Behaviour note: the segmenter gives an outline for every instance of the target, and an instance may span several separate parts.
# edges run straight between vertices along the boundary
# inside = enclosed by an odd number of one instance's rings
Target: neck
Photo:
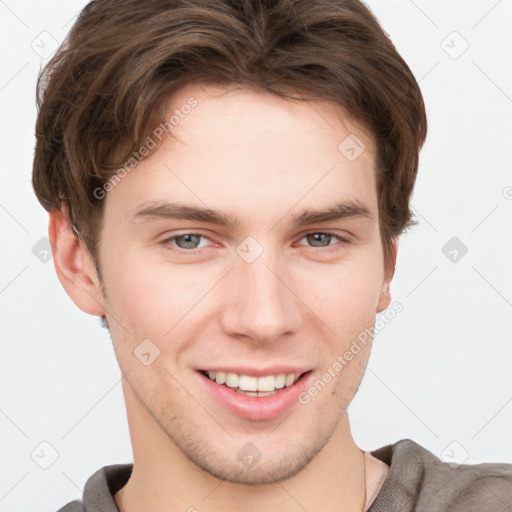
[[[252,485],[235,483],[220,479],[206,472],[191,461],[179,450],[132,392],[127,385],[124,391],[134,458],[133,470],[129,481],[114,497],[120,512],[175,510],[207,510],[211,512],[250,512],[278,508],[283,512],[315,511],[330,512],[338,511],[362,512],[366,500],[365,467],[363,454],[352,438],[348,416],[345,412],[328,442],[306,466],[292,477],[275,483]]]

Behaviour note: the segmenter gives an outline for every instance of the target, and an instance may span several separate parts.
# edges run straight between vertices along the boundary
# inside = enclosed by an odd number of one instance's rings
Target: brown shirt
[[[387,476],[367,512],[512,512],[512,464],[500,463],[463,464],[456,467],[444,462],[420,445],[409,439],[405,439],[369,452],[390,467]],[[116,464],[101,468],[88,479],[85,486],[82,501],[76,500],[66,505],[57,512],[119,512],[113,497],[116,492],[125,485],[131,474],[133,464]]]

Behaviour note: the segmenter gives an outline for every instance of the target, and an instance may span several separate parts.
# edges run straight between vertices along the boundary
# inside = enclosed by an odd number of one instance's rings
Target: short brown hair
[[[421,91],[411,71],[369,9],[358,0],[95,0],[85,7],[64,42],[39,75],[37,83],[37,105],[36,142],[32,181],[37,198],[47,211],[67,205],[76,234],[84,241],[98,268],[98,243],[104,208],[94,191],[106,184],[144,142],[155,126],[164,121],[165,105],[175,91],[189,83],[231,84],[271,91],[284,98],[329,101],[341,106],[357,121],[369,130],[376,143],[377,187],[381,235],[385,260],[389,262],[393,238],[415,223],[409,204],[417,173],[420,150],[427,135],[427,120]],[[289,91],[300,91],[302,98],[294,98]]]

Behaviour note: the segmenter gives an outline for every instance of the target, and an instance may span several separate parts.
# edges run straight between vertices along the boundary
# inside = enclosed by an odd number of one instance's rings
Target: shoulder
[[[78,500],[73,500],[75,501],[70,502],[58,510],[57,512],[84,512],[84,507],[83,502]]]
[[[403,510],[414,510],[420,512],[448,511],[453,512],[478,512],[485,510],[500,512],[512,509],[512,464],[500,463],[462,464],[458,465],[445,462],[417,443],[409,439],[405,439],[378,449],[371,452],[373,456],[388,464],[390,469],[375,503],[376,507],[371,507],[371,512],[380,512],[380,505],[392,503],[403,506]]]
[[[60,512],[84,512],[111,511],[118,510],[115,504],[114,495],[119,489],[125,485],[129,478],[133,468],[133,464],[117,464],[102,467],[89,477],[85,485],[82,500],[73,500],[57,511]]]

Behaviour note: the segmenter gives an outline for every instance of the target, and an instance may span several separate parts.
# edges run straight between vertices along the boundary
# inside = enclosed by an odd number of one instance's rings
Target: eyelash
[[[187,232],[179,235],[175,235],[171,237],[167,238],[160,243],[169,250],[180,252],[180,253],[190,255],[194,255],[203,248],[190,250],[178,248],[174,249],[170,249],[169,246],[174,239],[189,235],[194,235],[199,236],[211,241],[211,239],[206,235],[202,233],[198,232]],[[348,239],[329,231],[313,231],[304,234],[300,239],[301,240],[305,238],[310,235],[317,234],[321,234],[331,236],[338,239],[342,244],[346,244],[350,243]],[[340,248],[329,249],[330,245],[322,248],[313,247],[309,247],[317,252],[322,253],[330,253],[334,252]],[[334,244],[335,247],[338,244]]]

